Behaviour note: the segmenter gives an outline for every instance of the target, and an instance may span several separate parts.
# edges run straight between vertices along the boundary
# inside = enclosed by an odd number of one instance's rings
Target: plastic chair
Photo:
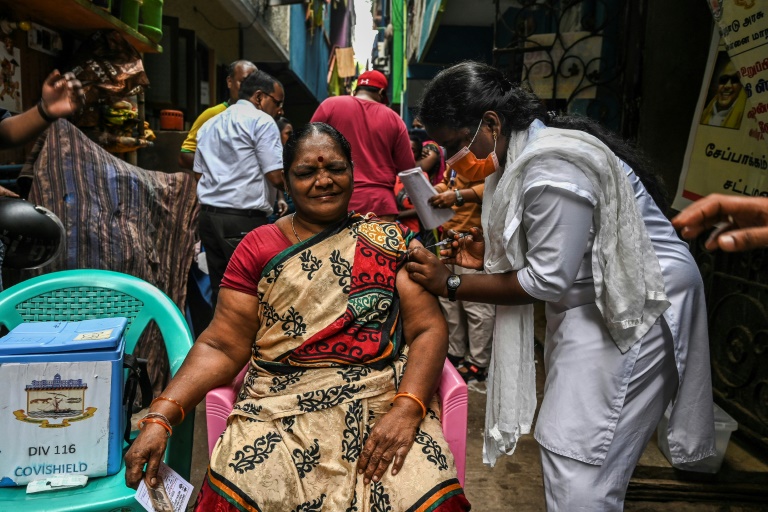
[[[133,276],[105,270],[84,269],[56,272],[29,279],[0,293],[0,323],[10,330],[22,322],[66,320],[76,321],[87,319],[119,316],[128,317],[128,325],[125,333],[127,354],[133,352],[140,335],[152,320],[156,323],[162,335],[168,354],[172,376],[179,369],[194,341],[182,314],[168,296],[152,285]],[[83,511],[144,510],[134,498],[135,491],[125,486],[125,465],[116,475],[91,478],[85,488],[27,495],[25,486],[0,488],[0,510]],[[174,428],[174,434],[169,442],[164,461],[188,480],[190,473],[194,411],[190,411],[184,423]]]
[[[468,398],[467,386],[456,369],[446,360],[443,370],[438,390],[438,394],[442,407],[441,421],[445,438],[454,456],[459,483],[463,486],[465,477]],[[217,440],[225,430],[227,423],[227,419],[233,409],[236,397],[242,385],[248,367],[246,366],[233,381],[230,385],[218,387],[208,392],[206,396],[206,418],[208,437],[209,457],[212,452]]]

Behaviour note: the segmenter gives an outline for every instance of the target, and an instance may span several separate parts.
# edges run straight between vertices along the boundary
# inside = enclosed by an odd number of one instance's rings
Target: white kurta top
[[[532,296],[546,302],[547,334],[545,349],[547,383],[536,426],[535,437],[545,447],[555,452],[587,463],[601,465],[607,453],[624,403],[624,396],[640,346],[636,344],[625,354],[621,353],[612,339],[596,305],[592,270],[593,216],[596,197],[589,180],[575,165],[559,159],[543,157],[530,163],[523,174],[524,205],[523,225],[528,245],[527,266],[519,271],[518,278],[523,289]],[[672,337],[680,383],[670,422],[670,450],[676,462],[694,461],[712,455],[714,434],[707,323],[703,286],[698,269],[685,243],[681,241],[631,169],[624,164],[653,247],[659,259],[670,307],[663,314],[663,335]]]

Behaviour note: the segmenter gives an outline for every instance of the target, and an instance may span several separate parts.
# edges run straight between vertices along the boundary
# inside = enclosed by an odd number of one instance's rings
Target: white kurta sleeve
[[[588,248],[590,240],[594,208],[590,188],[580,188],[578,184],[564,176],[560,176],[561,183],[546,179],[534,182],[524,193],[525,204],[523,222],[529,249],[526,254],[527,264],[518,274],[518,279],[522,288],[531,296],[544,301],[558,301],[573,284]],[[571,169],[579,174],[578,169]]]

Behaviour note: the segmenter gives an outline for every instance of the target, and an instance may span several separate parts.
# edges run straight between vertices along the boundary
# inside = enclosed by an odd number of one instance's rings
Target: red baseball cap
[[[358,86],[368,86],[377,88],[382,89],[386,89],[388,86],[388,81],[385,75],[379,71],[375,70],[370,70],[363,73],[359,75],[357,83]]]

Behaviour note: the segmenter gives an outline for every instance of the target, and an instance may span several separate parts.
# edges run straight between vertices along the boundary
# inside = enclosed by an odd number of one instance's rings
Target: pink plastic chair
[[[467,386],[455,368],[446,360],[443,370],[438,390],[439,399],[442,405],[442,414],[441,419],[444,436],[454,456],[459,483],[464,486],[466,454],[467,412],[468,408],[467,395]],[[231,412],[237,395],[242,385],[247,369],[247,365],[233,381],[231,385],[219,387],[208,392],[206,396],[206,414],[208,437],[209,457],[216,442],[226,427],[227,419]]]

